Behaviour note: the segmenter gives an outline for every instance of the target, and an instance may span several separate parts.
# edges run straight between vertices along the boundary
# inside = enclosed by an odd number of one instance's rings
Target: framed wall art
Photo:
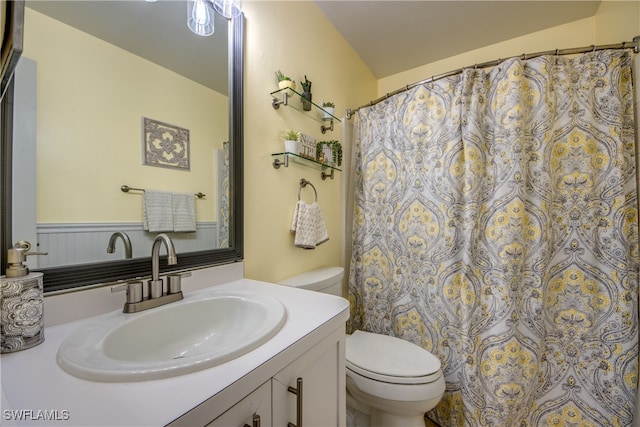
[[[162,167],[186,170],[190,170],[190,153],[189,130],[174,125],[143,117],[143,136],[143,165]]]

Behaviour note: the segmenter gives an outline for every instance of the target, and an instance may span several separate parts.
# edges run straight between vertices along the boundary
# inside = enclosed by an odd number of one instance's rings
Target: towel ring
[[[301,190],[308,185],[309,185],[313,188],[315,196],[315,200],[317,203],[318,197],[317,192],[315,187],[312,183],[307,180],[303,178],[300,181],[300,186],[298,194],[298,200],[301,200]]]

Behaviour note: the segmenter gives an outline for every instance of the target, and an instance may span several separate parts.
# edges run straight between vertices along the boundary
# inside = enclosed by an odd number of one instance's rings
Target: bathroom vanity
[[[56,361],[56,355],[62,342],[89,320],[118,316],[135,316],[139,314],[106,314],[45,328],[45,342],[38,346],[21,352],[1,355],[3,425],[75,426],[162,426],[285,426],[289,423],[307,426],[345,426],[345,323],[349,316],[348,303],[344,298],[246,279],[240,279],[185,294],[185,300],[199,298],[213,289],[217,292],[245,291],[277,298],[286,308],[286,320],[280,330],[268,341],[251,351],[219,365],[186,374],[151,380],[119,382],[101,382],[82,379],[65,372]]]

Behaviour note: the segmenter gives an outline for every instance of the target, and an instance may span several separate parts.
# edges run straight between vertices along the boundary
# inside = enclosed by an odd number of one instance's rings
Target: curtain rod
[[[469,68],[475,69],[493,67],[498,65],[507,59],[498,59],[477,64],[472,67],[463,67],[416,82],[396,90],[354,109],[346,109],[346,118],[350,120],[354,113],[363,108],[372,106],[395,95],[409,90],[421,84],[433,82],[437,80],[458,74]],[[622,49],[633,48],[635,53],[640,53],[640,36],[635,36],[632,42],[623,42],[615,44],[601,45],[593,45],[586,47],[559,49],[520,55],[511,58],[519,57],[525,60],[534,58],[545,55],[568,55],[608,49]]]

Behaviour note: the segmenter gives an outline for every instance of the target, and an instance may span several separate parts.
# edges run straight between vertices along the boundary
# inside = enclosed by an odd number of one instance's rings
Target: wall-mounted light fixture
[[[241,12],[241,0],[189,0],[187,3],[187,27],[194,33],[201,36],[208,36],[214,33],[214,10],[222,16],[228,19],[238,16]]]
[[[211,1],[206,0],[189,0],[187,3],[187,27],[194,33],[201,36],[208,36],[214,33],[214,12]]]

